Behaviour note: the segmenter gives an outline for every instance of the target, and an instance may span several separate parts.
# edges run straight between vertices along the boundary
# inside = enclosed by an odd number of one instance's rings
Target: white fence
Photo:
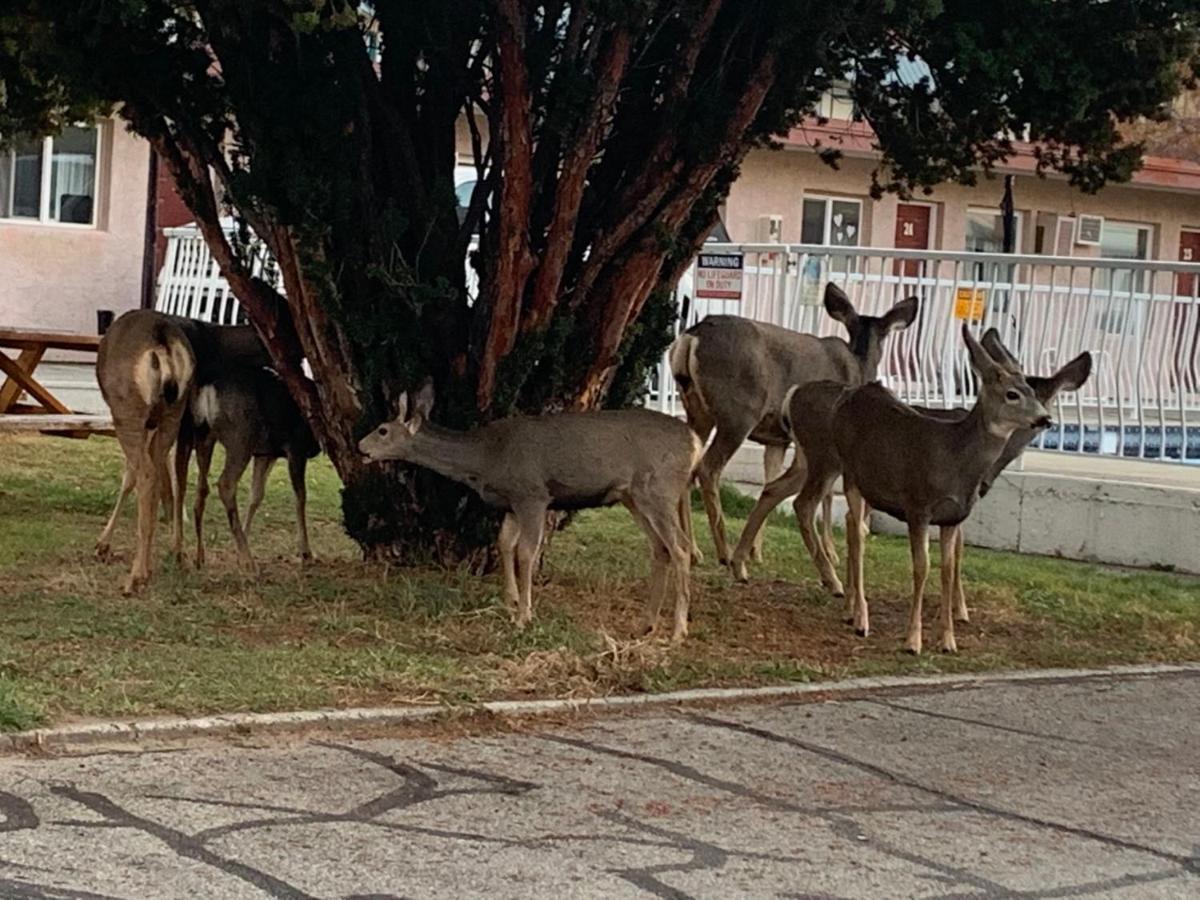
[[[974,402],[974,388],[958,331],[965,319],[982,329],[995,325],[1029,373],[1047,374],[1087,349],[1097,364],[1083,391],[1060,397],[1052,411],[1057,424],[1038,440],[1043,448],[1200,464],[1200,264],[869,248],[707,244],[703,252],[739,254],[744,258],[741,300],[690,299],[687,326],[710,314],[740,315],[819,335],[843,334],[842,326],[828,317],[820,302],[827,280],[843,286],[861,313],[878,314],[903,297],[918,295],[922,306],[913,327],[889,339],[879,376],[906,401],[928,405],[960,406]],[[242,320],[240,308],[194,225],[168,230],[167,254],[157,287],[158,310],[224,324]],[[671,413],[681,412],[665,359],[652,380],[648,404]],[[268,256],[262,252],[253,259],[254,271],[278,285],[278,272]],[[682,279],[678,296],[693,296],[694,272]],[[475,290],[474,272],[468,264],[468,293]]]
[[[974,388],[959,332],[962,321],[972,321],[980,330],[994,326],[1030,374],[1048,374],[1084,350],[1093,352],[1094,373],[1081,391],[1060,397],[1052,411],[1057,424],[1038,441],[1045,448],[1200,464],[1200,264],[869,248],[707,244],[703,252],[743,256],[741,300],[693,298],[685,327],[712,313],[738,315],[824,336],[845,333],[824,311],[820,300],[828,280],[843,287],[861,312],[878,315],[903,297],[918,296],[922,306],[913,327],[889,339],[879,376],[906,401],[923,405],[960,406],[974,402]],[[650,404],[672,414],[680,410],[665,358],[651,386]],[[680,296],[693,294],[694,270],[681,281]]]

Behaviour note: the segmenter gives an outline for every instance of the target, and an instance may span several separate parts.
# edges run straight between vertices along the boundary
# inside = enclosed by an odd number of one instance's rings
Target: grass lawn
[[[709,559],[694,573],[692,637],[680,648],[631,639],[646,588],[648,566],[644,538],[621,508],[588,512],[552,541],[536,592],[536,624],[522,634],[510,627],[502,606],[497,576],[365,566],[339,526],[339,484],[323,457],[310,467],[310,529],[317,562],[302,568],[295,560],[291,496],[283,466],[277,466],[250,540],[261,567],[256,582],[240,574],[215,490],[207,511],[208,565],[202,573],[165,562],[166,534],[160,523],[157,574],[150,588],[134,599],[120,596],[134,533],[132,502],[114,540],[115,562],[97,562],[91,551],[120,483],[121,462],[115,441],[0,436],[0,728],[12,730],[78,718],[378,704],[457,702],[525,696],[576,696],[689,687],[765,684],[865,675],[1200,659],[1200,579],[968,549],[963,567],[973,622],[958,628],[959,655],[912,657],[901,652],[910,581],[907,541],[874,536],[866,560],[874,634],[861,640],[842,622],[841,607],[823,594],[792,524],[778,513],[766,530],[766,563],[753,569],[751,585],[738,586]],[[927,644],[935,637],[938,578],[934,571],[926,606]],[[694,520],[704,548],[710,547],[702,514]]]

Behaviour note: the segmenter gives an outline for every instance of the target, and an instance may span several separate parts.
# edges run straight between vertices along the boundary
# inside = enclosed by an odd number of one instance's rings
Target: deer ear
[[[897,303],[882,318],[884,334],[905,329],[915,320],[919,307],[919,301],[917,297],[913,296]]]
[[[397,404],[397,413],[394,421],[401,422],[406,421],[409,402],[408,391],[401,394]]]
[[[842,323],[848,330],[852,330],[858,321],[858,315],[845,292],[831,282],[827,284],[824,296],[824,306],[828,314],[834,319]]]
[[[1004,345],[1001,340],[997,329],[993,327],[988,329],[982,337],[980,343],[993,359],[999,364],[1014,374],[1023,374],[1020,364]]]
[[[427,419],[434,403],[434,391],[432,379],[427,377],[416,393],[413,404],[412,419],[423,421]]]
[[[1000,366],[972,335],[968,323],[964,322],[962,329],[962,336],[967,348],[972,368],[979,377],[986,381],[993,381],[999,378],[1002,370]]]
[[[1051,376],[1051,380],[1055,394],[1061,391],[1076,391],[1086,382],[1092,372],[1093,360],[1090,353],[1084,352],[1062,367]]]

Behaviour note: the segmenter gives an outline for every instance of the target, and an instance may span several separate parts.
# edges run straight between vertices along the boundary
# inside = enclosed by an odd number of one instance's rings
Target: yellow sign
[[[975,322],[981,321],[984,316],[986,295],[985,291],[981,289],[964,288],[960,287],[956,292],[954,311],[955,318]]]

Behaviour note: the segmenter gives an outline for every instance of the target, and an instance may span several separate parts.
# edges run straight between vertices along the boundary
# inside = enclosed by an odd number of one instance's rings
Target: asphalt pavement
[[[393,735],[373,739],[276,738],[257,747],[215,741],[149,752],[106,752],[51,758],[0,758],[0,896],[16,898],[277,898],[574,897],[602,898],[1200,897],[1200,673],[1168,674],[995,683],[971,687],[895,690],[834,700],[682,708],[577,719],[467,737]]]

